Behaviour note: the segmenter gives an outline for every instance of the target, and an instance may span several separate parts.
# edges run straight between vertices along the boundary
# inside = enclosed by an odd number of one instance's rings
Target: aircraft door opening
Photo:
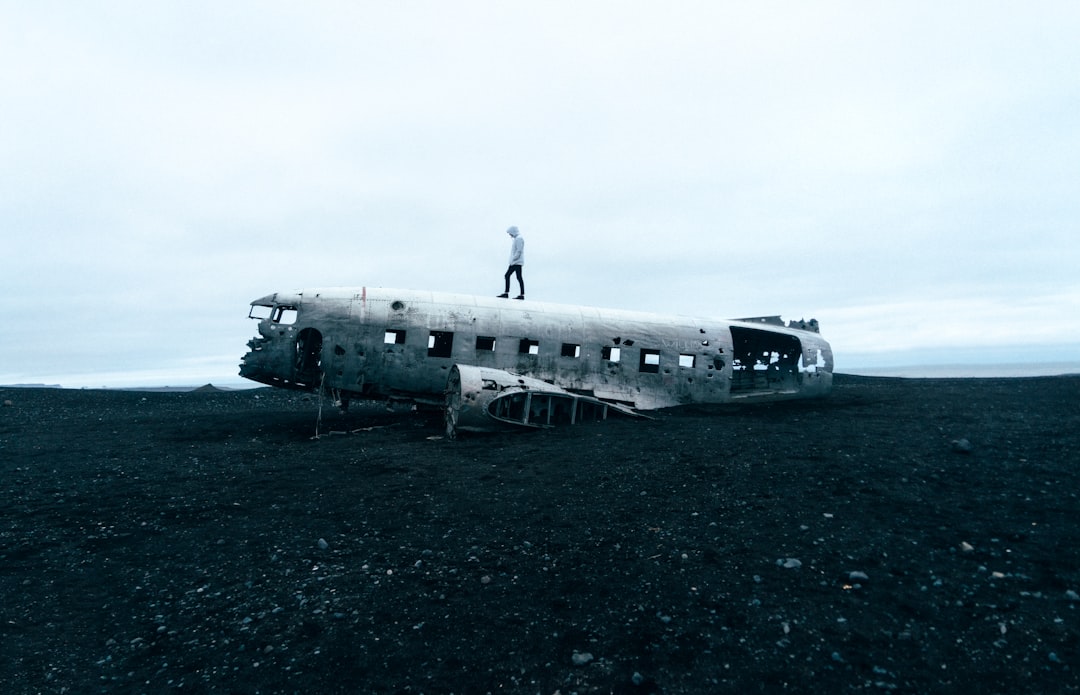
[[[309,385],[319,384],[320,379],[320,370],[322,359],[323,336],[317,329],[308,327],[300,331],[295,344],[295,380],[299,383]]]
[[[732,326],[733,355],[730,390],[733,397],[782,392],[797,392],[800,382],[798,363],[802,353],[801,343],[796,336],[751,328]]]

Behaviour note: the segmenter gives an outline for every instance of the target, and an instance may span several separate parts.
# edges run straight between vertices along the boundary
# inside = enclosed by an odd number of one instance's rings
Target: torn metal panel
[[[455,364],[449,376],[446,392],[445,413],[447,433],[452,437],[463,431],[482,432],[524,428],[545,428],[569,425],[606,419],[610,411],[635,416],[639,414],[623,406],[605,402],[597,398],[573,393],[544,381],[495,369]]]

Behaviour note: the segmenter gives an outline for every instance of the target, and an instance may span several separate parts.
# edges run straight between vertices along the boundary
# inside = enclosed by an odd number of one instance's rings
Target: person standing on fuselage
[[[516,274],[520,292],[514,299],[523,300],[525,292],[522,271],[522,267],[524,263],[524,239],[515,225],[507,228],[507,234],[512,237],[512,242],[508,268],[504,276],[504,293],[498,296],[502,298],[509,298],[511,276]]]

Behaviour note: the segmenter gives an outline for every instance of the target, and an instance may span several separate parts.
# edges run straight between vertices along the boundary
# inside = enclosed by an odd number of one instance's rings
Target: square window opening
[[[561,356],[564,357],[576,358],[580,357],[580,352],[581,346],[576,344],[564,343],[561,349]]]
[[[399,329],[387,329],[384,334],[384,344],[405,344],[406,332],[407,331]]]
[[[478,336],[476,339],[476,351],[495,351],[496,338],[488,336]]]
[[[539,351],[539,344],[537,340],[529,339],[521,339],[519,346],[519,353],[523,354],[538,355]]]
[[[451,357],[452,352],[453,336],[453,332],[437,331],[431,331],[429,335],[428,344],[428,357]]]
[[[686,368],[693,368],[696,363],[696,356],[691,354],[679,354],[679,366]]]
[[[659,373],[660,355],[659,350],[649,349],[641,349],[640,354],[639,371],[645,373]]]
[[[607,346],[602,347],[602,359],[612,362],[620,362],[621,350],[619,347]]]

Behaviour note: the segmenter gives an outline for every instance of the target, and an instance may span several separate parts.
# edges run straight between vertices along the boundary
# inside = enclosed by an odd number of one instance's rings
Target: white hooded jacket
[[[524,265],[524,238],[520,234],[516,227],[512,226],[506,232],[513,238],[509,262],[509,265]]]

